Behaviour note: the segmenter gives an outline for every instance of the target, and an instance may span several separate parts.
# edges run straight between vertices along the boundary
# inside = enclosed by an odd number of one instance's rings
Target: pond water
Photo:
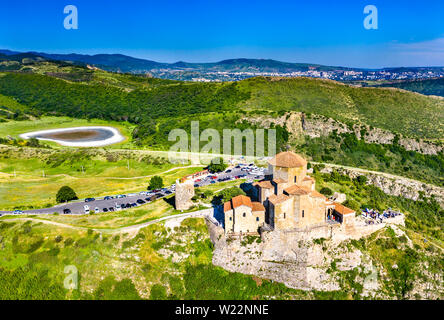
[[[24,139],[37,138],[35,139],[42,140],[53,141],[65,146],[82,147],[95,147],[104,146],[120,142],[124,140],[124,138],[116,128],[101,126],[97,126],[93,127],[80,127],[56,129],[38,131],[21,134],[20,137]]]

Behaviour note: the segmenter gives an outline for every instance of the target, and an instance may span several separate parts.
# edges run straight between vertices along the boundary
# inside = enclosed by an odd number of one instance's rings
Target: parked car
[[[135,207],[138,205],[136,203],[132,203],[131,202],[130,207]]]
[[[71,212],[72,211],[68,208],[66,208],[63,210],[63,214],[70,214]]]
[[[130,197],[133,197],[139,195],[136,193],[131,193],[126,196]]]
[[[87,212],[87,215],[90,211],[89,206],[88,205],[84,205],[84,210],[86,214]]]
[[[116,205],[115,206],[117,211],[123,210],[122,209],[121,205],[116,203]]]
[[[21,210],[15,210],[14,209],[13,214],[23,214],[23,211]]]
[[[141,204],[141,205],[146,203],[144,200],[140,199],[139,198],[136,202],[139,204]]]
[[[194,184],[195,189],[196,188],[200,186],[198,184]]]
[[[114,212],[114,208],[113,207],[109,207],[109,211],[112,212]]]
[[[104,212],[108,212],[108,207],[107,209],[106,207],[101,210]]]
[[[112,196],[106,196],[105,195],[104,200],[110,200],[115,198]]]
[[[85,202],[90,202],[95,201],[95,198],[87,198],[86,197]]]
[[[100,211],[101,210],[97,207],[95,207],[95,211],[94,209],[95,213],[99,213]]]
[[[123,194],[119,195],[118,194],[117,198],[124,198],[127,196],[125,195],[121,195]]]
[[[173,191],[167,190],[166,189],[165,194],[171,194],[172,192]]]

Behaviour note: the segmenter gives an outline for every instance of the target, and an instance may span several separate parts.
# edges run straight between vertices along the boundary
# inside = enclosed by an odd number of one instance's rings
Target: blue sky
[[[293,62],[305,62],[356,67],[417,66],[444,66],[444,0],[413,1],[409,0],[339,0],[335,1],[259,0],[204,0],[169,0],[153,1],[149,0],[103,1],[70,0],[18,1],[0,1],[0,48],[22,51],[41,51],[53,53],[119,53],[164,62],[186,61],[193,62],[217,61],[230,58],[268,58]],[[63,8],[68,4],[76,5],[79,13],[79,30],[65,30],[63,26],[64,15]],[[363,25],[365,5],[374,4],[378,9],[378,30],[366,30]]]

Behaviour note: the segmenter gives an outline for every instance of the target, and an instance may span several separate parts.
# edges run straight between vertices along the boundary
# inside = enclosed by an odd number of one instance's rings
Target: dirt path
[[[155,175],[160,175],[168,173],[177,170],[196,167],[203,167],[203,165],[188,165],[190,166],[176,167],[172,168],[165,171],[149,175],[130,177],[117,177],[95,176],[90,176],[99,179],[108,179],[125,180],[138,179],[142,179],[151,177]],[[82,177],[77,177],[67,174],[45,175],[44,177],[42,176],[36,176],[24,174],[20,176],[26,176],[40,178],[42,179],[56,177],[66,177],[76,179],[78,179]],[[3,174],[9,176],[14,176],[14,174],[2,172],[0,172],[0,174]]]
[[[340,165],[328,163],[316,162],[310,161],[312,164],[325,165],[326,167],[339,168],[362,173],[366,173],[371,174],[383,176],[387,178],[393,179],[397,180],[400,179],[408,181],[415,183],[419,183],[430,186],[430,187],[438,189],[444,192],[444,188],[431,184],[426,183],[418,180],[416,180],[402,176],[400,176],[383,172],[375,171],[359,168]]]
[[[4,220],[0,220],[5,222],[12,221],[27,221],[40,222],[55,226],[73,229],[79,230],[86,231],[90,229],[102,233],[113,233],[132,232],[137,231],[141,229],[150,225],[158,223],[164,221],[174,219],[183,219],[193,217],[203,217],[212,213],[212,209],[204,209],[202,210],[180,214],[168,216],[156,219],[148,222],[122,227],[110,229],[101,229],[85,227],[78,226],[74,226],[69,224],[57,222],[49,220],[36,218],[13,218]]]

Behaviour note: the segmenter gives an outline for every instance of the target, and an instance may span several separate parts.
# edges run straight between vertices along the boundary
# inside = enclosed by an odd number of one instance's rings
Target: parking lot
[[[109,212],[114,212],[136,207],[142,206],[155,200],[161,198],[174,194],[175,190],[175,185],[158,190],[150,191],[142,191],[138,193],[133,193],[122,195],[112,195],[99,198],[89,198],[55,206],[55,207],[30,210],[0,211],[0,215],[23,214],[51,214],[55,213],[64,214],[83,214]],[[211,174],[204,176],[195,179],[195,187],[201,187],[212,184],[240,179],[246,179],[246,181],[251,181],[263,178],[266,173],[265,168],[259,168],[252,164],[239,164],[229,168],[225,171],[217,174]]]

